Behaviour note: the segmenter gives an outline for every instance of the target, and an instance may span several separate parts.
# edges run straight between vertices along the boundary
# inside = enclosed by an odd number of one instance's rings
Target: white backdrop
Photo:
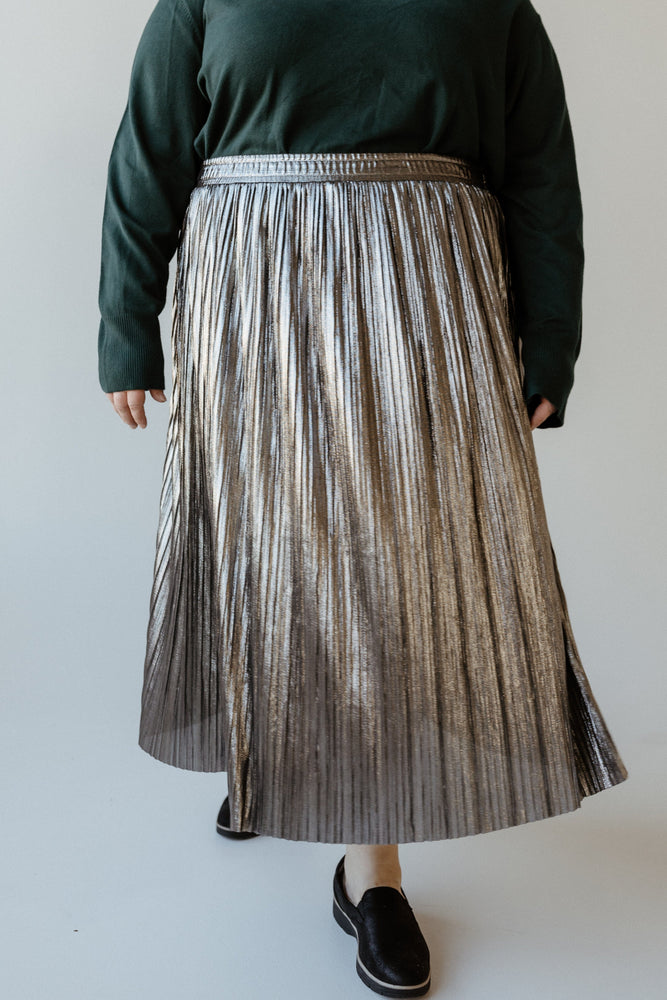
[[[327,997],[370,995],[354,973],[354,944],[335,927],[330,911],[331,877],[344,847],[259,838],[237,843],[216,836],[213,822],[226,788],[226,776],[179,771],[154,760],[137,747],[140,690],[168,406],[148,400],[148,430],[131,430],[116,416],[97,381],[99,247],[107,160],[125,103],[133,54],[153,0],[117,0],[112,4],[37,0],[3,9],[1,26],[2,216],[1,264],[3,457],[2,468],[2,859],[0,961],[10,1000],[210,997],[217,989],[259,998]],[[663,996],[658,946],[664,934],[665,733],[665,436],[661,410],[667,355],[664,318],[666,209],[664,167],[666,153],[664,45],[667,21],[663,0],[535,0],[562,66],[575,137],[584,205],[586,262],[583,342],[564,428],[534,430],[550,529],[580,653],[597,699],[631,773],[628,782],[587,800],[574,814],[476,838],[400,847],[405,888],[432,948],[434,995],[468,999],[501,986],[501,996],[600,999]],[[171,282],[161,326],[168,359]]]

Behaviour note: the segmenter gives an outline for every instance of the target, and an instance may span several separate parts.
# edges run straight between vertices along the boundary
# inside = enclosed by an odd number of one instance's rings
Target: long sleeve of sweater
[[[164,388],[164,361],[158,317],[165,303],[170,261],[175,252],[180,227],[201,162],[193,144],[206,119],[209,102],[197,83],[202,56],[203,28],[197,19],[197,7],[189,0],[159,0],[152,12],[138,44],[132,68],[127,103],[110,155],[103,217],[99,295],[98,367],[100,384],[106,392],[134,389]]]
[[[539,427],[563,426],[566,403],[574,381],[574,369],[581,345],[583,273],[584,269],[583,216],[572,130],[559,62],[539,16],[530,3],[519,7],[510,32],[507,67],[504,183],[498,193],[505,217],[515,322],[522,343],[521,354],[524,370],[523,394],[530,411],[543,395],[558,408]]]

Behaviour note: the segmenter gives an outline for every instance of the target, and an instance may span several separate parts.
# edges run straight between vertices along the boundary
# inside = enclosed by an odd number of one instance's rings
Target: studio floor
[[[4,858],[11,861],[3,876],[2,975],[6,1000],[121,1000],[126,997],[172,1000],[241,996],[250,1000],[333,1000],[371,997],[355,973],[355,941],[336,926],[331,913],[332,875],[344,846],[260,838],[234,842],[215,833],[216,812],[226,791],[226,776],[180,771],[155,761],[134,745],[133,718],[119,727],[117,706],[111,703],[95,721],[54,720],[41,726],[43,756],[17,752],[24,736],[5,718],[2,731],[17,751],[4,775]],[[623,744],[630,780],[587,800],[573,814],[462,840],[401,845],[403,885],[431,948],[433,997],[466,1000],[487,996],[527,1000],[614,1000],[657,1000],[664,996],[665,874],[665,796],[657,794],[663,747]]]

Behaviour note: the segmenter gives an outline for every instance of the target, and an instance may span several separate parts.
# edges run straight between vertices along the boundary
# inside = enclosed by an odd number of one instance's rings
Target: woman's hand
[[[147,424],[144,408],[145,398],[145,390],[141,389],[121,391],[106,393],[113,407],[124,422],[134,429],[138,427],[145,428]],[[150,389],[149,392],[154,399],[160,402],[167,401],[163,389]]]
[[[544,422],[550,414],[556,411],[556,406],[553,404],[542,395],[541,401],[535,409],[530,419],[530,424],[531,430],[534,429]]]

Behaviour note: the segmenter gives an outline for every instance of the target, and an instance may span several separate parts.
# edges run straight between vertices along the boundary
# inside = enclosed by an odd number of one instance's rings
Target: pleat
[[[576,809],[584,797],[623,781],[627,773],[594,697],[576,648],[546,518],[532,436],[522,395],[519,352],[509,313],[510,292],[502,214],[496,197],[462,161],[423,154],[361,154],[230,157],[208,162],[191,197],[179,242],[172,320],[173,381],[142,695],[139,746],[166,764],[202,771],[227,771],[232,827],[290,839],[345,843],[394,843],[453,838],[524,823]]]

